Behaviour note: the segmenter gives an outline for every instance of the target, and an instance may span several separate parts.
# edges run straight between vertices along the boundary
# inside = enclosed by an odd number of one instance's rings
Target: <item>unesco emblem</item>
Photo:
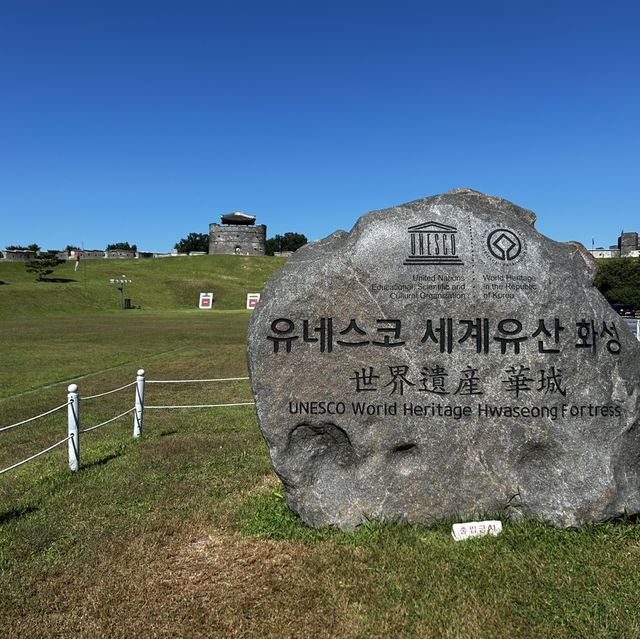
[[[499,228],[488,234],[486,241],[486,246],[490,254],[496,259],[503,262],[511,262],[515,260],[521,255],[523,247],[521,241],[515,233],[507,229]]]
[[[417,225],[408,228],[410,249],[409,254],[403,263],[405,265],[464,265],[457,253],[458,244],[457,239],[457,228],[432,221]]]

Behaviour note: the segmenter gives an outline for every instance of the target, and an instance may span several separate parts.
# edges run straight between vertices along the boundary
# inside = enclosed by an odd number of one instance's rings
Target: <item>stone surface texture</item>
[[[544,518],[559,527],[570,527],[640,510],[640,344],[593,285],[597,264],[580,244],[555,242],[534,230],[535,214],[502,199],[465,189],[460,189],[362,216],[349,234],[341,230],[299,249],[269,281],[252,316],[248,335],[248,362],[260,429],[267,443],[275,470],[285,486],[287,503],[308,525],[352,528],[370,517],[416,522],[496,516],[518,518],[523,514]]]

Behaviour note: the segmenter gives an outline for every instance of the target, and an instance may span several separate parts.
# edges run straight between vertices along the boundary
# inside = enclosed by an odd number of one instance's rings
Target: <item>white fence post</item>
[[[142,433],[143,420],[144,400],[145,372],[142,368],[137,371],[134,417],[134,429],[133,434],[134,438],[141,437]]]
[[[68,435],[70,438],[68,442],[68,448],[69,466],[72,471],[76,471],[79,469],[80,461],[79,423],[79,408],[78,387],[75,383],[68,386]]]

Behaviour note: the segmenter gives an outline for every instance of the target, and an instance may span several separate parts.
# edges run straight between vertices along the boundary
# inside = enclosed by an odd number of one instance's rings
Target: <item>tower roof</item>
[[[239,211],[236,211],[229,214],[221,216],[221,220],[223,224],[244,225],[251,225],[255,223],[256,217],[244,213]]]

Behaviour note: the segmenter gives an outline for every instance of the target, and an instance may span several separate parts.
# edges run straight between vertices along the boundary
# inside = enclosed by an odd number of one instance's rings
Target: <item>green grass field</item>
[[[432,527],[371,522],[352,533],[308,529],[288,509],[257,426],[253,407],[146,411],[143,438],[134,441],[132,414],[81,437],[81,471],[68,471],[64,447],[0,477],[0,636],[4,638],[259,637],[375,637],[546,638],[605,637],[640,638],[640,531],[635,518],[589,526],[580,531],[558,531],[536,521],[506,525],[501,536],[454,543],[448,521]],[[36,283],[20,264],[0,264],[0,362],[0,428],[64,403],[69,382],[77,383],[84,397],[134,382],[137,368],[145,368],[148,380],[246,376],[245,342],[249,313],[243,309],[246,292],[257,292],[280,263],[270,258],[203,257],[87,264],[87,277],[66,264],[53,276],[77,281]],[[0,469],[28,456],[67,435],[65,411],[0,434]],[[237,402],[252,399],[247,381],[218,384],[146,385],[147,405]],[[95,400],[80,403],[83,429],[125,411],[133,405],[133,387]],[[119,292],[104,281],[125,274],[134,281],[126,293],[140,309],[119,312]],[[199,291],[215,291],[214,311],[195,310]]]

